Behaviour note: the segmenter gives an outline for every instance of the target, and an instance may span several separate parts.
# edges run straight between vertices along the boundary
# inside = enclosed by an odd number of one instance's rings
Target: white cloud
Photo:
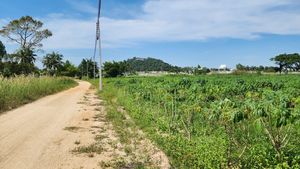
[[[92,43],[91,43],[95,34],[95,28],[93,22],[90,20],[85,21],[83,20],[69,19],[65,19],[58,17],[60,18],[52,18],[48,20],[45,21],[45,27],[49,29],[53,32],[53,36],[46,40],[43,47],[53,49],[51,48],[57,49],[61,48],[65,49],[76,48],[90,48],[92,47]]]
[[[205,40],[213,38],[228,38],[251,39],[259,37],[262,34],[277,34],[281,35],[300,34],[300,11],[293,10],[293,7],[300,7],[300,2],[296,0],[248,0],[250,1],[237,0],[147,0],[143,7],[143,11],[140,15],[130,19],[120,19],[103,17],[101,20],[102,25],[103,41],[104,47],[120,47],[134,45],[140,42],[183,41],[196,41]],[[77,19],[70,19],[57,15],[53,15],[45,20],[46,27],[53,31],[54,36],[45,42],[44,46],[48,48],[93,48],[95,33],[95,18],[91,18],[87,20]],[[90,11],[95,12],[89,5],[82,5],[83,3],[75,4],[74,2],[73,6],[85,12]]]

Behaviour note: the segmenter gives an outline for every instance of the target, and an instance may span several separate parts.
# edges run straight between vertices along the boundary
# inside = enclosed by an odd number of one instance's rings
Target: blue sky
[[[281,53],[291,53],[300,52],[300,10],[300,0],[253,0],[249,1],[233,0],[108,0],[103,0],[103,7],[101,24],[103,43],[103,56],[105,60],[121,60],[133,57],[152,57],[162,59],[174,65],[183,66],[194,66],[198,65],[210,67],[219,67],[222,63],[234,68],[237,63],[248,65],[273,65],[269,58]],[[10,20],[18,18],[24,15],[30,15],[44,22],[46,27],[53,31],[53,36],[44,42],[44,53],[38,53],[40,58],[48,52],[55,51],[62,53],[68,59],[77,64],[84,58],[92,57],[95,29],[95,24],[97,9],[97,0],[53,0],[49,1],[33,0],[1,0],[0,11],[0,26],[7,24]],[[15,51],[17,46],[0,37],[6,45],[9,52]]]

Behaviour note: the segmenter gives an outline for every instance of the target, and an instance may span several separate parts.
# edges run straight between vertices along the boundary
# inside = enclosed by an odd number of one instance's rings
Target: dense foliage
[[[25,77],[21,75],[20,77],[10,78],[4,78],[0,77],[0,112],[14,108],[21,105],[32,101],[44,96],[63,90],[71,87],[76,85],[76,82],[74,80],[67,78],[62,78],[43,77],[37,78],[30,76]]]
[[[55,52],[54,52],[47,54],[43,59],[43,64],[47,71],[50,75],[55,75],[59,73],[63,66],[63,55],[60,54]]]
[[[104,76],[107,77],[114,77],[123,76],[128,70],[128,64],[125,62],[118,62],[112,61],[114,62],[105,62],[103,68],[104,72]]]
[[[4,49],[4,55],[0,56],[0,75],[7,77],[15,75],[22,75],[20,74],[26,75],[38,72],[38,68],[34,65],[36,55],[33,50],[26,48],[22,48],[18,50],[16,51],[18,52],[11,54],[7,54]]]
[[[65,62],[64,62],[60,73],[62,76],[73,77],[80,76],[80,72],[78,68],[68,60]]]
[[[105,84],[106,92],[117,97],[118,103],[124,106],[130,115],[135,121],[166,153],[170,157],[172,164],[175,168],[290,168],[300,168],[300,126],[299,122],[300,110],[300,76],[260,76],[248,75],[241,76],[219,75],[221,76],[169,77],[127,78],[107,79]]]

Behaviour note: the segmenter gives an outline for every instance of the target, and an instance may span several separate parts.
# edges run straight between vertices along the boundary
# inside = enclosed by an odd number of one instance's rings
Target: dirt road
[[[85,168],[89,169],[96,168],[116,168],[129,167],[136,164],[132,159],[136,160],[147,155],[147,162],[158,168],[169,168],[168,160],[163,153],[152,145],[155,153],[145,152],[139,155],[126,151],[126,145],[122,145],[119,140],[118,136],[114,131],[113,127],[106,119],[105,107],[101,103],[96,95],[94,90],[90,89],[90,84],[86,82],[79,82],[79,86],[63,92],[43,98],[35,102],[6,113],[0,116],[0,168],[3,169],[61,169]],[[142,163],[144,161],[137,161]]]

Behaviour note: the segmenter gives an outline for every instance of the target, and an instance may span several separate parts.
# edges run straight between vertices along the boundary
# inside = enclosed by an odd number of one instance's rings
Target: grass
[[[82,146],[75,148],[72,152],[76,153],[80,153],[93,154],[91,153],[101,154],[104,150],[105,149],[101,146],[96,144],[92,144],[88,146]]]
[[[39,77],[39,78],[31,76],[21,76],[13,78],[6,78],[0,77],[0,112],[2,112],[13,109],[36,100],[44,96],[56,93],[63,90],[76,86],[78,82],[76,82],[70,78],[62,77]]]

